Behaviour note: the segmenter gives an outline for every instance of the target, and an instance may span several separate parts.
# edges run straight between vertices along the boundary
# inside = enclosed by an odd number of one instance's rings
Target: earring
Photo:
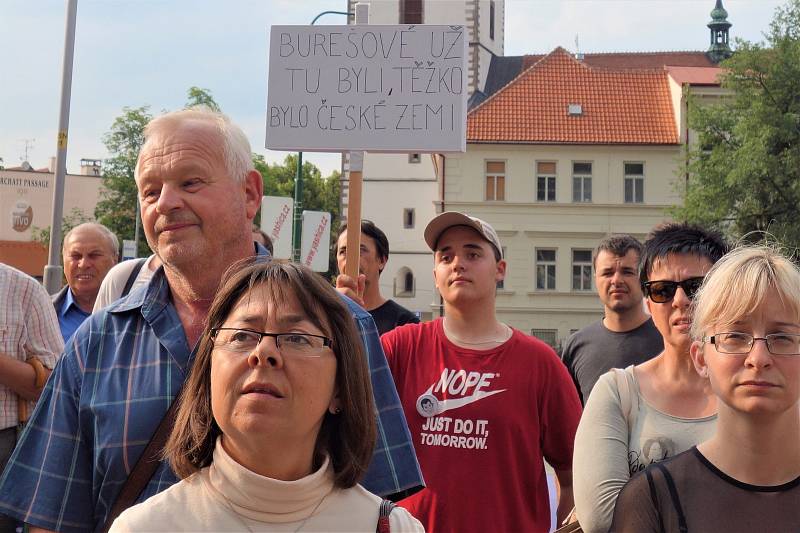
[[[328,410],[330,414],[337,415],[341,413],[341,408],[337,406],[338,407],[329,407],[329,410]]]

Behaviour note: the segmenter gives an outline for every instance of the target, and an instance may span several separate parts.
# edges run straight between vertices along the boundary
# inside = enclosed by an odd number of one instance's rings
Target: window
[[[536,288],[540,290],[555,290],[556,286],[556,251],[552,249],[536,249]]]
[[[537,162],[537,201],[544,202],[555,202],[556,198],[556,162]]]
[[[572,250],[572,290],[577,291],[588,291],[592,290],[592,250]]]
[[[624,203],[643,203],[644,171],[644,163],[624,163]]]
[[[495,22],[496,18],[495,8],[495,4],[494,0],[490,0],[489,9],[489,16],[490,20],[489,25],[490,39],[494,41],[495,35]]]
[[[505,161],[486,161],[486,200],[493,201],[504,201],[505,193]]]
[[[496,289],[499,290],[503,290],[504,288],[504,281],[506,280],[501,280],[496,282]],[[504,245],[501,249],[502,254],[503,258],[506,258],[507,249]],[[508,272],[508,269],[506,269],[506,276]]]
[[[400,0],[400,24],[423,24],[423,0]]]
[[[411,164],[417,164],[421,162],[421,154],[419,153],[412,153],[408,154],[408,163]]]
[[[573,162],[573,202],[592,202],[592,163],[584,162]]]
[[[532,329],[531,334],[549,345],[555,349],[557,342],[557,338],[558,330],[548,329]]]
[[[405,208],[403,211],[403,224],[405,229],[410,229],[414,228],[415,222],[415,208]]]
[[[395,297],[413,297],[415,293],[415,278],[412,271],[406,267],[402,267],[397,273],[394,280],[394,286],[393,293]]]

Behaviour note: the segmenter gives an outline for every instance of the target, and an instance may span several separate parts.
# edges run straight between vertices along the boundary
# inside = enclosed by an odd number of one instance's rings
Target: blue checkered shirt
[[[170,302],[170,293],[166,278],[160,268],[149,284],[87,319],[75,333],[50,378],[22,437],[0,479],[0,512],[37,526],[60,531],[91,531],[102,527],[117,495],[188,374],[193,357],[175,308]],[[378,416],[378,437],[372,462],[362,484],[375,494],[384,495],[416,488],[423,482],[400,402],[372,318],[361,308],[347,300],[367,349]],[[161,463],[138,501],[142,501],[179,481],[166,462]]]

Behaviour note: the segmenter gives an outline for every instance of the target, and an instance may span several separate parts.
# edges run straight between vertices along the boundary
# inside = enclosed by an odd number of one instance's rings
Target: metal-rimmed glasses
[[[704,277],[694,277],[679,281],[661,280],[644,282],[642,286],[645,297],[649,297],[652,302],[659,303],[665,303],[671,301],[674,297],[678,287],[681,287],[689,299],[692,300],[702,284]]]
[[[768,351],[774,355],[791,356],[796,356],[800,355],[800,334],[779,333],[769,334],[764,337],[756,337],[749,333],[733,332],[723,332],[702,338],[703,342],[709,342],[714,345],[717,351],[721,353],[739,355],[744,355],[749,354],[753,347],[756,340],[761,340],[765,341]]]
[[[210,332],[215,347],[238,354],[248,354],[253,352],[258,346],[264,337],[271,337],[275,339],[276,345],[281,354],[285,356],[312,357],[320,357],[324,354],[326,349],[332,347],[333,341],[325,336],[303,333],[276,333],[262,332],[244,328],[212,328]]]

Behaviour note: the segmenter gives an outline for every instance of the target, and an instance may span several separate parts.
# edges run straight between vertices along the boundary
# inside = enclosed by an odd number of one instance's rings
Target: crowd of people
[[[800,531],[800,269],[775,247],[740,246],[733,249],[715,232],[679,222],[657,226],[643,244],[628,235],[612,235],[598,244],[592,262],[604,317],[569,337],[560,358],[549,345],[498,320],[495,287],[507,274],[502,242],[491,225],[466,213],[444,212],[428,222],[423,238],[433,254],[433,277],[443,303],[443,316],[427,323],[380,293],[379,278],[389,256],[389,239],[372,222],[362,221],[358,277],[346,276],[347,227],[335,245],[340,272],[335,287],[303,266],[271,259],[271,243],[252,227],[262,194],[262,178],[252,165],[247,137],[223,115],[200,108],[164,114],[148,124],[135,172],[144,232],[153,256],[116,265],[116,238],[98,223],[78,226],[64,238],[65,288],[51,300],[42,287],[14,269],[0,265],[0,421],[0,460],[7,461],[0,479],[0,531],[13,531],[16,523],[50,531],[549,531],[552,512],[573,531]],[[555,472],[557,509],[552,509],[546,464]],[[28,419],[17,443],[17,424]],[[38,398],[32,413],[22,412]]]

